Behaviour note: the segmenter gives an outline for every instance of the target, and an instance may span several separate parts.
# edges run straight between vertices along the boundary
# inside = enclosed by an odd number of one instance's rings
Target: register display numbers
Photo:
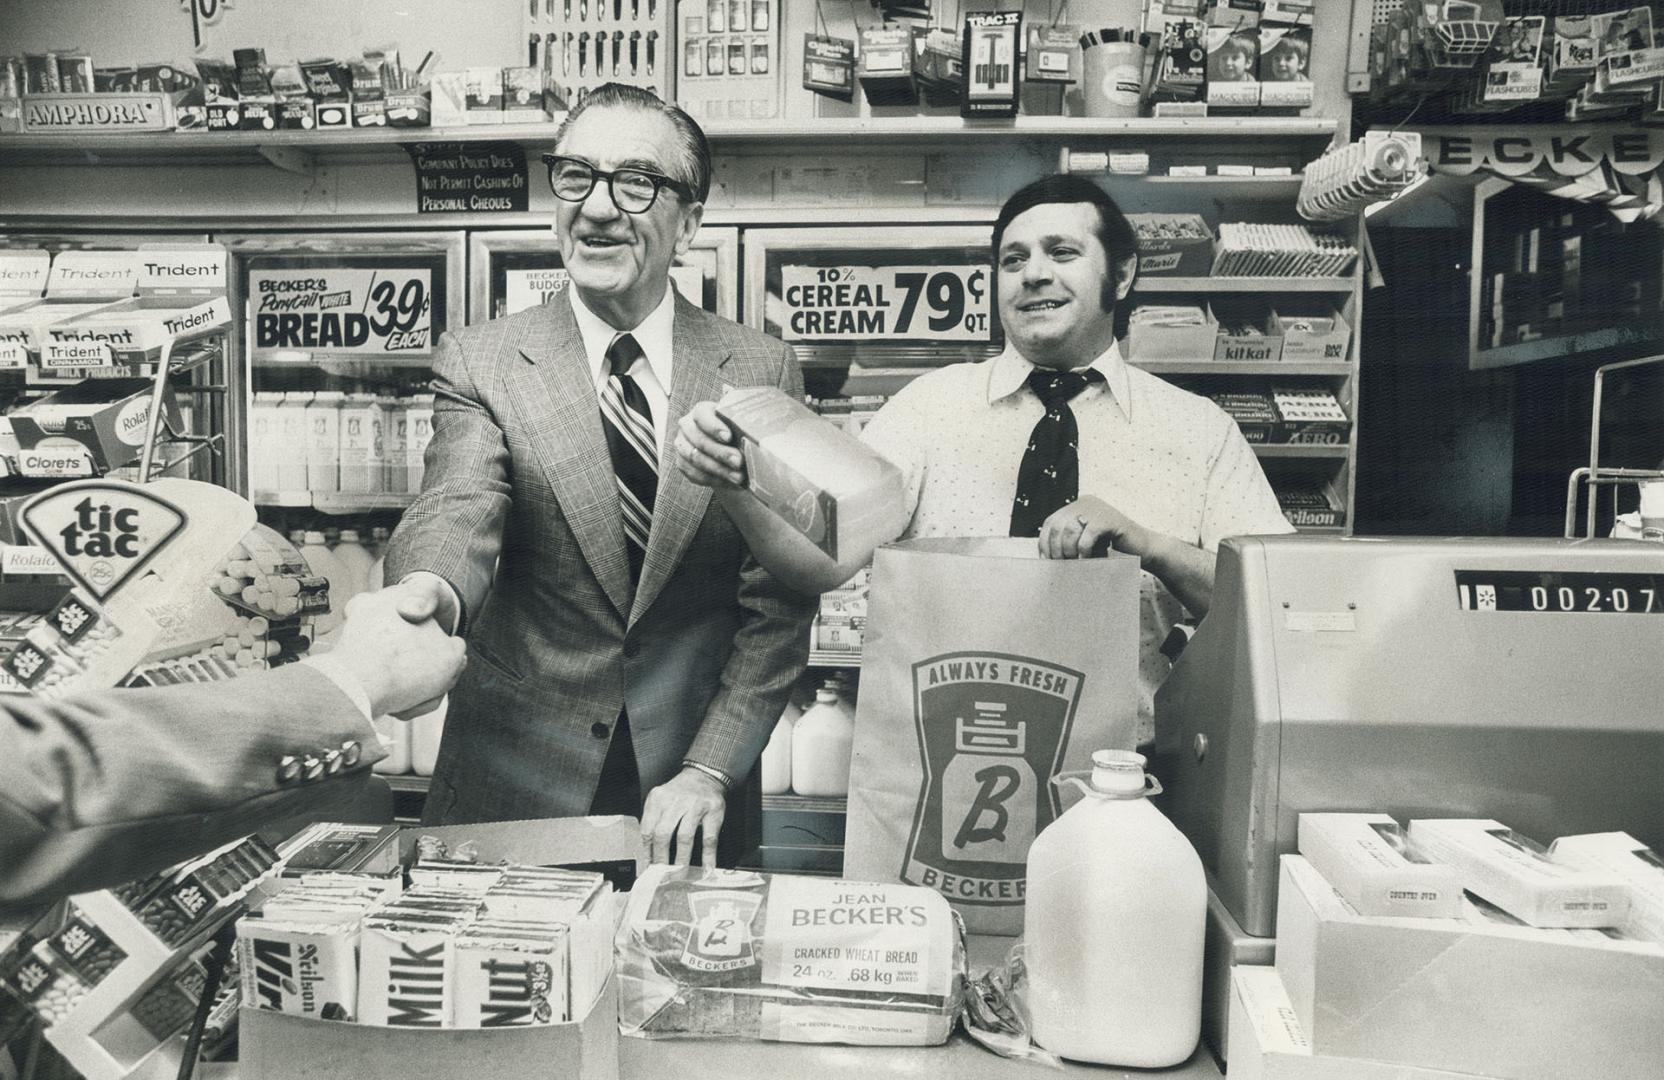
[[[1460,607],[1472,611],[1628,614],[1664,614],[1664,574],[1588,573],[1548,571],[1542,572],[1517,572],[1456,570],[1455,575]]]

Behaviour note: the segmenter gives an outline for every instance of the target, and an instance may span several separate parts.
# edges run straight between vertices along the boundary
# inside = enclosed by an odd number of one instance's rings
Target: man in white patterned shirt
[[[1052,175],[1020,189],[1003,207],[993,232],[998,305],[1008,347],[991,362],[957,364],[922,375],[891,399],[866,427],[862,437],[905,472],[911,516],[899,537],[1036,535],[1041,554],[1056,558],[1093,557],[1114,549],[1142,559],[1140,743],[1151,740],[1153,695],[1171,665],[1161,648],[1186,611],[1200,619],[1210,607],[1216,547],[1228,535],[1292,532],[1250,446],[1232,420],[1215,405],[1126,363],[1113,336],[1115,306],[1131,289],[1136,266],[1135,234],[1114,201],[1090,180]],[[859,566],[837,565],[759,510],[735,515],[762,563],[797,589],[822,591],[846,580]],[[740,504],[738,458],[713,410],[702,404],[681,421],[678,463],[689,478],[727,492],[724,505]]]

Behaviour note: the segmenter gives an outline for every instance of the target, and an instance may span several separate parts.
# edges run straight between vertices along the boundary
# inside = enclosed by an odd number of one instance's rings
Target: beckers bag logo
[[[901,874],[903,882],[933,888],[957,904],[1014,905],[1024,902],[1027,851],[1036,835],[1060,813],[1058,797],[1048,779],[1059,771],[1085,677],[1081,673],[1037,659],[1000,653],[959,652],[928,659],[913,666],[916,728],[924,767],[916,814]]]
[[[30,501],[21,512],[22,525],[34,541],[52,552],[71,578],[101,603],[130,580],[183,529],[186,518],[180,509],[138,486],[105,481],[65,484]]]
[[[689,969],[707,972],[728,972],[752,966],[756,962],[755,945],[751,930],[752,921],[761,903],[761,895],[750,892],[714,890],[690,893],[688,901],[694,919],[684,949],[683,963]]]

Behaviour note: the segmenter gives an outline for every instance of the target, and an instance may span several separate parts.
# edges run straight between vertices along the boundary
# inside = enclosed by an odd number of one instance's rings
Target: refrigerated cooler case
[[[469,323],[476,323],[513,314],[547,301],[566,287],[568,279],[552,228],[525,230],[482,230],[471,233],[469,245]],[[739,231],[733,228],[705,227],[698,231],[687,253],[676,259],[670,271],[675,288],[692,303],[730,320],[737,320]]]
[[[811,371],[846,374],[854,385],[842,387],[848,392],[889,393],[923,369],[995,356],[1004,345],[994,305],[990,226],[751,229],[745,232],[745,322],[794,346],[812,389],[837,379],[811,376]]]
[[[281,528],[353,524],[368,528],[391,526],[419,488],[419,440],[424,415],[431,417],[431,365],[438,337],[460,321],[464,306],[464,235],[460,232],[380,232],[315,235],[289,233],[235,234],[218,236],[231,255],[234,366],[246,374],[248,391],[241,401],[250,436],[238,446],[234,472],[239,489],[262,509],[262,519]],[[332,462],[326,448],[332,440],[338,449]],[[306,446],[297,454],[297,436]]]

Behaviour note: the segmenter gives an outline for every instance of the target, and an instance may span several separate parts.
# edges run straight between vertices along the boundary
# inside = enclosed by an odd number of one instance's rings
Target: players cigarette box
[[[1364,813],[1316,813],[1299,815],[1299,851],[1360,914],[1452,918],[1460,915],[1461,886],[1453,868],[1431,863],[1410,851],[1403,828],[1388,815]]]
[[[1459,874],[1463,887],[1526,923],[1538,927],[1618,927],[1628,916],[1629,896],[1623,882],[1613,874],[1578,869],[1551,860],[1546,849],[1532,839],[1490,819],[1423,819],[1410,822],[1410,846],[1429,861],[1451,865]]]

